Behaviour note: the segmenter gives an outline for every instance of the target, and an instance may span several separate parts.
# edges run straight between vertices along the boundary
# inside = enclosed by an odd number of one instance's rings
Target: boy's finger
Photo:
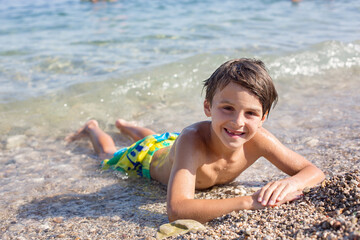
[[[284,203],[296,200],[301,198],[302,196],[302,192],[300,191],[296,191],[294,192],[290,192],[285,196],[283,200],[282,200],[277,203],[276,202],[276,206],[280,205]]]
[[[273,193],[273,191],[277,188],[278,184],[278,182],[273,182],[266,190],[263,197],[261,204],[264,206],[268,205],[268,202]]]
[[[280,201],[284,199],[289,192],[291,192],[290,187],[289,185],[286,185],[283,189],[282,191],[277,198],[277,201]]]
[[[264,197],[265,192],[269,187],[271,185],[271,181],[270,183],[268,183],[264,186],[262,187],[258,196],[258,202],[262,202]]]
[[[268,205],[273,206],[274,206],[277,201],[277,200],[279,196],[284,190],[286,186],[282,184],[281,184],[277,186],[272,193],[271,197],[268,202]]]

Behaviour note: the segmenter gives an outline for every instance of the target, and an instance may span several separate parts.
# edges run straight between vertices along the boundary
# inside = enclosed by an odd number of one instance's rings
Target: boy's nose
[[[244,121],[245,119],[243,115],[241,114],[237,114],[235,117],[234,121],[236,124],[236,125],[240,127],[244,125]]]

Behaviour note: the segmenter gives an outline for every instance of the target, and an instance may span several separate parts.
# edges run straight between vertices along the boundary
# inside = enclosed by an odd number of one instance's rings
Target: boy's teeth
[[[235,133],[227,129],[224,129],[229,133],[235,135],[241,135],[243,133]]]

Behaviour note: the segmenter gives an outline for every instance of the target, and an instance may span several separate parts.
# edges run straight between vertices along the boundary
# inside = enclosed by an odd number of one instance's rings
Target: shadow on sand
[[[144,226],[154,227],[154,224],[164,223],[168,221],[166,214],[166,187],[154,181],[144,181],[144,179],[132,178],[127,180],[123,180],[118,184],[114,184],[103,188],[99,191],[95,192],[82,194],[76,193],[64,194],[40,199],[36,199],[31,202],[20,207],[17,217],[18,219],[23,218],[39,219],[62,217],[64,220],[77,217],[84,218],[113,217],[117,216],[117,220],[122,220],[128,222],[140,223]]]

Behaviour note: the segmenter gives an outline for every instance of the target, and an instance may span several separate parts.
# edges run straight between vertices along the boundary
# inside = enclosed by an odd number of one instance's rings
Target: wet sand
[[[1,191],[1,214],[0,218],[1,228],[1,239],[51,239],[55,238],[76,239],[122,239],[143,238],[154,235],[156,228],[167,220],[165,212],[166,189],[155,182],[145,181],[141,179],[123,180],[123,176],[111,171],[100,171],[97,159],[93,156],[87,142],[81,142],[67,146],[60,140],[42,139],[27,139],[27,142],[37,146],[24,146],[18,149],[8,150],[1,153],[1,165],[6,166],[0,171]]]

